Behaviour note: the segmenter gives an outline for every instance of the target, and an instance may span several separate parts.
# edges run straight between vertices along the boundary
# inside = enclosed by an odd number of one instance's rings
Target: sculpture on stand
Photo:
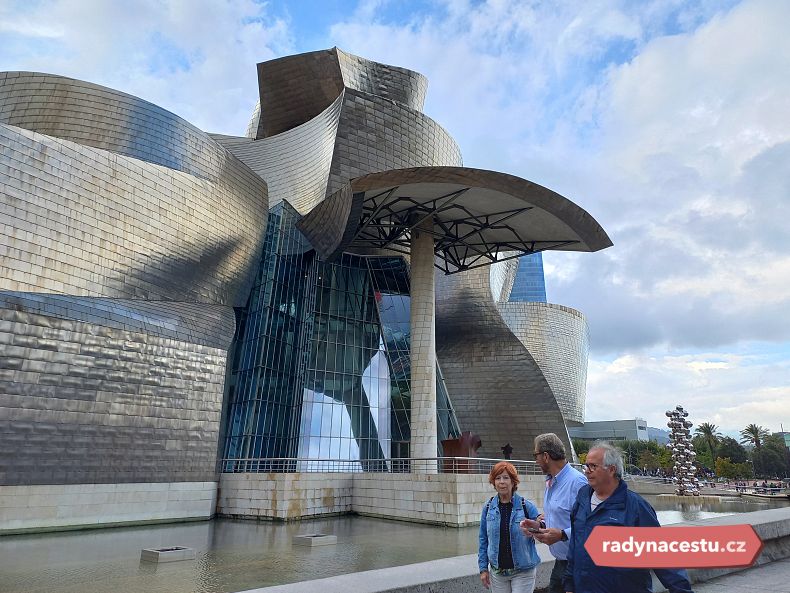
[[[468,459],[477,457],[477,450],[483,445],[479,435],[470,431],[464,431],[458,438],[443,440],[441,441],[444,454],[442,471],[445,473],[475,473],[477,466]]]
[[[673,481],[676,485],[675,494],[681,496],[700,496],[699,482],[696,476],[696,467],[694,463],[696,455],[691,442],[690,430],[693,422],[686,420],[688,414],[681,405],[677,405],[675,409],[666,411],[666,415],[669,419],[667,424],[670,429],[670,440],[667,446],[671,451],[674,464],[674,474]]]

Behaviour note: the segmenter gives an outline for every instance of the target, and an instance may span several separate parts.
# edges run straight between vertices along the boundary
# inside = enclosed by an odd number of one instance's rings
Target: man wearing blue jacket
[[[660,527],[655,511],[651,505],[635,492],[629,490],[623,480],[623,463],[621,453],[609,443],[599,441],[589,450],[584,467],[589,484],[580,489],[571,513],[571,533],[567,568],[563,579],[564,591],[571,593],[652,593],[652,578],[649,569],[621,568],[597,566],[593,562],[584,545],[594,527],[600,525],[613,526]],[[684,569],[653,569],[657,576],[670,593],[693,593]]]

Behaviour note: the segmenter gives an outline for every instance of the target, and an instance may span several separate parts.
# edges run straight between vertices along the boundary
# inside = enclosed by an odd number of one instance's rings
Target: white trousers
[[[511,576],[504,576],[496,575],[493,571],[489,572],[491,584],[491,593],[533,593],[536,581],[536,567],[526,571],[520,571]]]

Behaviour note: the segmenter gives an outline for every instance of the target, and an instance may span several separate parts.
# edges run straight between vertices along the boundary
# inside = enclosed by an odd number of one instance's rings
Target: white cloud
[[[648,353],[623,355],[607,361],[599,360],[592,362],[589,369],[587,420],[600,420],[639,416],[645,418],[651,426],[662,427],[667,423],[663,412],[681,403],[689,412],[689,418],[696,426],[702,422],[712,422],[728,433],[736,432],[752,422],[778,432],[780,421],[790,425],[790,364],[776,360],[774,355],[721,352],[710,352],[674,355],[659,350]]]
[[[629,63],[612,71],[609,85],[602,94],[605,105],[602,128],[606,149],[620,166],[637,175],[650,176],[644,170],[644,160],[656,154],[678,155],[685,165],[693,168],[705,177],[714,176],[720,179],[732,179],[746,162],[773,145],[787,140],[790,133],[790,121],[787,117],[786,98],[790,89],[790,80],[775,74],[790,69],[790,44],[783,26],[790,17],[790,4],[767,1],[743,2],[727,14],[715,18],[692,33],[654,39]]]
[[[586,165],[566,185],[571,196],[588,194],[588,207],[614,239],[615,247],[596,256],[546,256],[549,272],[567,265],[571,271],[548,279],[549,291],[558,300],[586,311],[591,322],[593,347],[610,351],[666,343],[676,347],[732,344],[742,340],[790,340],[790,319],[783,313],[790,308],[790,238],[783,223],[790,215],[790,116],[786,109],[786,97],[790,95],[790,80],[775,73],[790,70],[790,41],[780,25],[790,17],[790,4],[758,1],[745,2],[688,33],[652,38],[629,63],[610,68],[606,78],[593,83],[595,135],[584,144]],[[582,156],[569,147],[571,163],[582,162]]]
[[[0,13],[0,41],[4,46],[0,70],[22,69],[66,75],[124,91],[165,107],[205,130],[242,135],[257,98],[256,63],[291,51],[293,45],[287,23],[269,16],[265,5],[248,0],[189,0],[118,2],[99,0],[45,0],[40,2],[19,5]]]

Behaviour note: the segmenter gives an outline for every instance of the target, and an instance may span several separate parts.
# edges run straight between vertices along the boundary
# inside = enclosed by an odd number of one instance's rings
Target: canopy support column
[[[437,453],[436,359],[435,316],[434,238],[430,232],[433,228],[433,221],[431,217],[419,224],[411,233],[411,295],[410,316],[411,352],[411,458],[435,460]],[[436,461],[424,462],[414,463],[412,472],[433,474],[437,473]]]

